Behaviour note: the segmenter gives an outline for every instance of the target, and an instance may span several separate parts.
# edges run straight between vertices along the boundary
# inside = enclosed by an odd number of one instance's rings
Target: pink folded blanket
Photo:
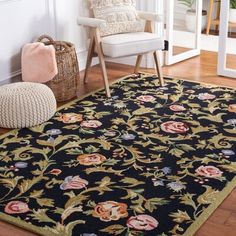
[[[50,81],[56,74],[57,76],[58,71],[56,59],[55,48],[51,45],[44,45],[44,43],[37,42],[35,43],[31,43],[24,45],[22,52],[21,60],[22,66],[22,77],[23,81],[30,82],[44,83]]]

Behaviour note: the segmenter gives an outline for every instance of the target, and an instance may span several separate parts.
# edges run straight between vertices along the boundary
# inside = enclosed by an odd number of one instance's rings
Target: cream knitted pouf
[[[42,123],[48,120],[55,114],[56,110],[56,100],[54,95],[51,89],[45,85],[36,83],[24,82],[20,82],[11,84],[0,86],[0,127],[7,128],[18,128],[31,127]]]

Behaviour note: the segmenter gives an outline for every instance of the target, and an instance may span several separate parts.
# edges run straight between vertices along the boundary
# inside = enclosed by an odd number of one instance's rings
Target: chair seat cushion
[[[20,128],[29,127],[33,126],[38,125],[46,121],[52,117],[56,111],[57,106],[55,97],[51,89],[45,85],[36,83],[24,82],[15,83],[1,86],[0,87],[0,127],[7,128]]]
[[[129,56],[133,55],[142,54],[153,51],[160,50],[164,49],[164,39],[159,37],[156,34],[144,32],[135,32],[131,33],[126,33],[108,36],[102,38],[102,46],[103,52],[105,56],[113,58]]]

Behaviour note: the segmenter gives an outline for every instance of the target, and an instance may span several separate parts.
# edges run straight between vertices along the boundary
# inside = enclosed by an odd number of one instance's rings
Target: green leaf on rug
[[[36,200],[38,204],[42,207],[45,206],[49,207],[53,207],[54,205],[54,200],[53,199],[45,198],[37,198]]]
[[[122,233],[123,231],[127,229],[127,228],[121,225],[117,224],[113,225],[111,225],[105,228],[100,230],[102,232],[108,233],[112,235],[118,235]]]

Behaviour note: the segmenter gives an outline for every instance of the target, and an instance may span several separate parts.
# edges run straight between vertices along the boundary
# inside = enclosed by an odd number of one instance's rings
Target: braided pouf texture
[[[55,97],[51,89],[45,85],[36,83],[26,82],[19,82],[16,83],[0,86],[0,127],[7,128],[22,128],[35,126],[40,124],[48,120],[55,114],[57,105]]]

